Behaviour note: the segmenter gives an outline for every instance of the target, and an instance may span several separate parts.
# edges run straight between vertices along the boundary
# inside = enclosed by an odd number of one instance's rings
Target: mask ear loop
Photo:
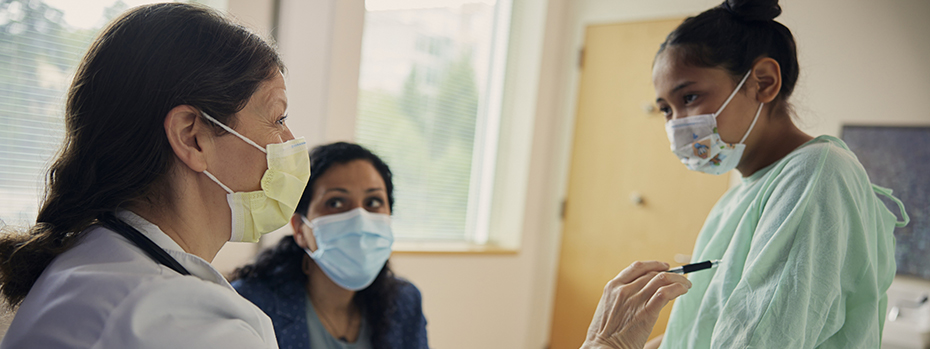
[[[751,70],[746,73],[746,74],[738,85],[725,102],[718,110],[718,111],[714,113],[714,117],[715,119],[735,96],[747,80],[748,78],[751,74]]]
[[[300,216],[300,217],[303,223],[308,227],[312,229],[313,229],[313,225],[312,225],[311,221],[308,220],[305,216],[301,215]]]
[[[760,103],[760,106],[749,128],[739,143],[739,144],[743,144],[745,140],[746,140],[753,129],[761,113],[761,111],[764,105],[764,103]]]
[[[316,233],[314,227],[314,226],[310,220],[305,216],[301,215],[299,215],[304,225],[305,225],[312,230],[314,230],[314,236],[316,239]],[[310,254],[317,252],[315,251],[310,251],[309,247],[305,249]],[[318,243],[317,250],[319,250],[319,245]],[[295,232],[295,234],[301,233],[299,232]]]
[[[219,126],[225,130],[235,135],[247,143],[255,147],[261,151],[267,154],[265,148],[260,146],[251,140],[243,136],[226,125],[222,123],[212,117],[205,112],[201,110],[202,115],[206,118]]]
[[[255,147],[264,153],[268,154],[265,149],[254,142],[235,131],[231,128],[220,122],[205,112],[206,111],[201,110],[202,115],[207,119],[212,122],[216,124],[228,132],[233,134],[241,139],[247,143]],[[202,172],[209,178],[224,189],[228,194],[234,194],[234,192],[228,187],[222,183],[213,175],[209,171],[205,170]]]
[[[204,169],[203,173],[217,184],[223,188],[226,192],[230,194],[234,194],[234,193],[230,188],[226,186],[222,183],[213,175],[208,171]]]

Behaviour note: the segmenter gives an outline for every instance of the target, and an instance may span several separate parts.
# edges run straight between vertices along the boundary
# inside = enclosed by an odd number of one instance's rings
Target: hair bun
[[[724,0],[722,7],[739,19],[747,21],[770,21],[779,16],[782,12],[777,0]]]

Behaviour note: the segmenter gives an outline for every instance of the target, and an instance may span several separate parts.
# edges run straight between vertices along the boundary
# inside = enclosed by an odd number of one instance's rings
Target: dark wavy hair
[[[666,40],[660,46],[657,56],[673,45],[685,63],[696,67],[723,68],[730,74],[734,82],[739,81],[751,68],[756,59],[763,57],[771,57],[780,65],[782,83],[776,106],[785,110],[791,110],[787,100],[795,88],[799,75],[799,68],[796,43],[790,30],[774,19],[782,13],[777,0],[725,0],[722,4],[693,17],[689,17],[667,36]]]
[[[231,280],[242,279],[259,279],[265,283],[279,284],[296,280],[305,285],[309,280],[302,270],[302,264],[307,254],[296,242],[293,236],[289,235],[283,238],[274,246],[259,253],[254,263],[239,268],[234,271]],[[336,164],[343,164],[357,160],[364,160],[370,162],[378,172],[385,183],[389,206],[393,210],[394,203],[392,174],[388,166],[372,152],[357,144],[340,142],[316,147],[310,151],[311,176],[295,211],[303,216],[308,211],[315,181],[324,175],[329,168]],[[352,300],[371,326],[372,334],[371,342],[374,348],[383,348],[388,346],[386,341],[387,329],[393,325],[389,319],[396,310],[394,306],[401,284],[386,263],[370,286],[357,292]]]
[[[73,247],[87,227],[95,223],[101,215],[134,205],[168,205],[169,173],[177,160],[164,131],[164,119],[170,110],[180,105],[190,105],[205,111],[227,125],[235,124],[234,114],[244,107],[261,83],[284,71],[284,66],[274,48],[260,37],[207,7],[180,3],[163,3],[133,8],[110,23],[97,37],[78,66],[67,96],[65,115],[65,137],[62,149],[47,173],[45,194],[34,225],[25,232],[17,231],[0,235],[0,291],[10,307],[18,307],[52,259]]]

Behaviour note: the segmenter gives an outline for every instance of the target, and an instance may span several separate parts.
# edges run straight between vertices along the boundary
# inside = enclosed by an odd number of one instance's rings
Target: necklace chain
[[[347,337],[351,328],[353,317],[354,312],[352,312],[350,307],[347,314],[347,320],[346,325],[343,331],[339,334],[334,334],[334,336],[343,341],[348,341]],[[326,326],[334,330],[338,330],[324,313],[316,304],[310,296],[310,299],[311,302],[320,318],[324,321]]]

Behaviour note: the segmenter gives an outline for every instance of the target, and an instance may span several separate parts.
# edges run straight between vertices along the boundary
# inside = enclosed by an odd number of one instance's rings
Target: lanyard
[[[168,267],[182,275],[191,275],[191,273],[160,247],[147,237],[133,227],[117,218],[111,213],[102,214],[98,219],[102,225],[126,238],[135,245],[144,251],[150,257],[157,262]]]

